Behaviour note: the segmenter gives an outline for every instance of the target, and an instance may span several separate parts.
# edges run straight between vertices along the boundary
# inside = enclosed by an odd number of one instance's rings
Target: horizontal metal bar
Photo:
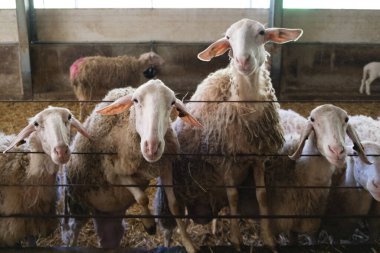
[[[240,153],[232,155],[217,153],[210,153],[206,154],[198,153],[194,154],[182,153],[174,154],[164,153],[163,156],[181,156],[179,157],[186,156],[207,156],[214,157],[212,156],[233,157],[245,157],[249,156],[262,157],[287,157],[290,155],[282,154],[258,154],[254,153],[240,154]],[[116,155],[119,153],[111,152],[73,152],[70,154],[77,155]],[[0,151],[0,155],[3,154],[3,155],[12,154],[45,154],[44,152],[40,151],[7,151],[6,153],[2,153],[5,151]],[[319,157],[323,155],[319,154],[302,154],[299,156],[308,157]],[[380,156],[380,154],[366,154],[366,156],[371,157],[376,157]],[[359,155],[355,154],[349,154],[347,156],[352,157],[356,157]]]
[[[102,219],[123,218],[127,219],[144,218],[157,218],[161,219],[178,218],[195,218],[206,219],[210,218],[227,219],[239,219],[243,218],[248,219],[364,219],[362,218],[371,219],[380,219],[380,215],[359,215],[355,214],[343,215],[291,215],[259,215],[261,214],[253,215],[232,215],[228,214],[224,215],[190,215],[186,214],[180,215],[153,215],[131,214],[116,215],[92,214],[71,214],[67,215],[61,214],[45,214],[41,215],[35,214],[19,214],[0,214],[0,219],[7,218],[49,218],[53,219],[58,218],[71,218],[82,219],[95,218]]]
[[[85,184],[77,183],[75,184],[0,184],[0,187],[57,187],[55,188],[62,187],[82,187],[86,186],[103,187],[135,187],[158,188],[170,188],[174,187],[178,188],[189,187],[183,184],[179,185],[174,184],[172,185],[156,185],[148,184],[150,185],[127,184]],[[202,185],[203,188],[206,188],[206,191],[210,189],[230,188],[245,189],[263,189],[261,188],[270,189],[278,189],[276,188],[283,189],[364,189],[360,186],[294,186],[290,185],[286,186],[287,185],[279,186],[250,186],[218,185],[220,186],[214,185]]]
[[[184,103],[326,103],[326,102],[330,103],[334,102],[339,103],[379,103],[380,100],[287,100],[267,101],[245,100],[233,100],[229,101],[221,100],[183,100]],[[85,100],[81,101],[77,100],[0,100],[0,103],[57,103],[90,103],[111,102],[115,102],[112,100]]]

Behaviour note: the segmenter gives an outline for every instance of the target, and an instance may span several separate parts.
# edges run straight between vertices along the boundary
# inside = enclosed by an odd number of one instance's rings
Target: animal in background
[[[126,55],[114,57],[96,56],[92,56],[80,58],[73,63],[70,68],[70,82],[76,97],[79,101],[83,101],[95,99],[102,99],[107,93],[111,89],[129,86],[137,86],[154,77],[158,74],[165,62],[163,58],[154,52],[142,53],[138,58]],[[80,106],[80,119],[83,120],[88,113],[87,103],[82,102]]]
[[[370,62],[363,67],[363,76],[361,81],[361,85],[359,91],[360,93],[364,93],[364,92],[368,95],[372,94],[371,93],[370,88],[371,84],[375,79],[380,78],[380,62]]]

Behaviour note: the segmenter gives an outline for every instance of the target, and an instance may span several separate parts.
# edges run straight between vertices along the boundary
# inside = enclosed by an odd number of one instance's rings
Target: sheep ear
[[[292,41],[296,41],[301,37],[303,33],[303,29],[296,29],[276,28],[268,28],[266,29],[265,30],[265,39],[264,37],[265,42],[272,42],[280,44],[286,43]]]
[[[303,131],[302,135],[300,139],[300,142],[294,154],[289,156],[290,159],[295,160],[299,159],[299,157],[300,157],[305,144],[305,143],[313,129],[313,127],[311,123],[309,121],[308,123],[304,130]]]
[[[209,61],[213,58],[224,54],[225,52],[231,48],[229,41],[225,38],[222,38],[217,41],[213,43],[206,49],[198,54],[198,59],[202,60],[203,61]]]
[[[359,139],[358,135],[354,129],[350,124],[348,124],[346,132],[349,137],[353,142],[354,146],[353,149],[358,152],[359,157],[364,163],[368,164],[372,164],[373,163],[369,161],[364,151],[364,148]]]
[[[118,99],[109,105],[103,108],[96,111],[96,113],[103,115],[113,115],[121,113],[127,110],[133,105],[132,96],[133,95],[129,94]]]
[[[23,142],[25,138],[29,137],[30,134],[35,131],[35,128],[33,124],[31,123],[30,123],[22,130],[20,132],[7,148],[2,152],[5,153],[11,149],[15,146],[18,145]]]
[[[182,120],[191,125],[202,128],[203,127],[202,124],[191,115],[188,113],[183,103],[178,99],[176,99],[176,101],[174,105],[178,113],[178,115]]]
[[[84,127],[76,118],[72,117],[71,120],[71,126],[77,129],[77,131],[83,135],[84,136],[90,139],[90,136],[86,129]]]

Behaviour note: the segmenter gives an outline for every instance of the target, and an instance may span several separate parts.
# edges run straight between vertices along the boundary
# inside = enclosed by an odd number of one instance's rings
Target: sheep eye
[[[138,103],[138,101],[136,98],[134,99],[133,100],[134,103]]]
[[[313,123],[315,121],[313,117],[310,118],[310,119]]]
[[[71,120],[72,116],[70,113],[68,116],[68,120]]]
[[[174,100],[171,104],[172,106],[175,105],[175,101]]]
[[[226,35],[226,38],[229,39],[230,39],[230,37]]]
[[[265,33],[264,29],[263,31],[262,29],[259,33],[260,35],[264,35]]]
[[[345,119],[346,124],[349,120],[349,118],[347,116]]]
[[[39,124],[36,120],[34,123],[35,128],[36,127],[40,126],[39,125]]]

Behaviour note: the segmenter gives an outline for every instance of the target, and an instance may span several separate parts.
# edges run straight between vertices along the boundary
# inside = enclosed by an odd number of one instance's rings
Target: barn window
[[[15,9],[16,7],[16,5],[15,0],[1,0],[0,3],[0,9]]]
[[[361,1],[353,0],[333,0],[335,1],[328,0],[306,0],[308,1],[302,0],[283,0],[283,7],[291,9],[380,9],[380,1],[366,0],[359,0]]]
[[[240,0],[230,1],[210,0],[206,1],[202,0],[184,1],[160,0],[144,0],[134,1],[112,0],[100,0],[96,1],[90,0],[34,0],[34,7],[37,8],[269,8],[270,0]]]

